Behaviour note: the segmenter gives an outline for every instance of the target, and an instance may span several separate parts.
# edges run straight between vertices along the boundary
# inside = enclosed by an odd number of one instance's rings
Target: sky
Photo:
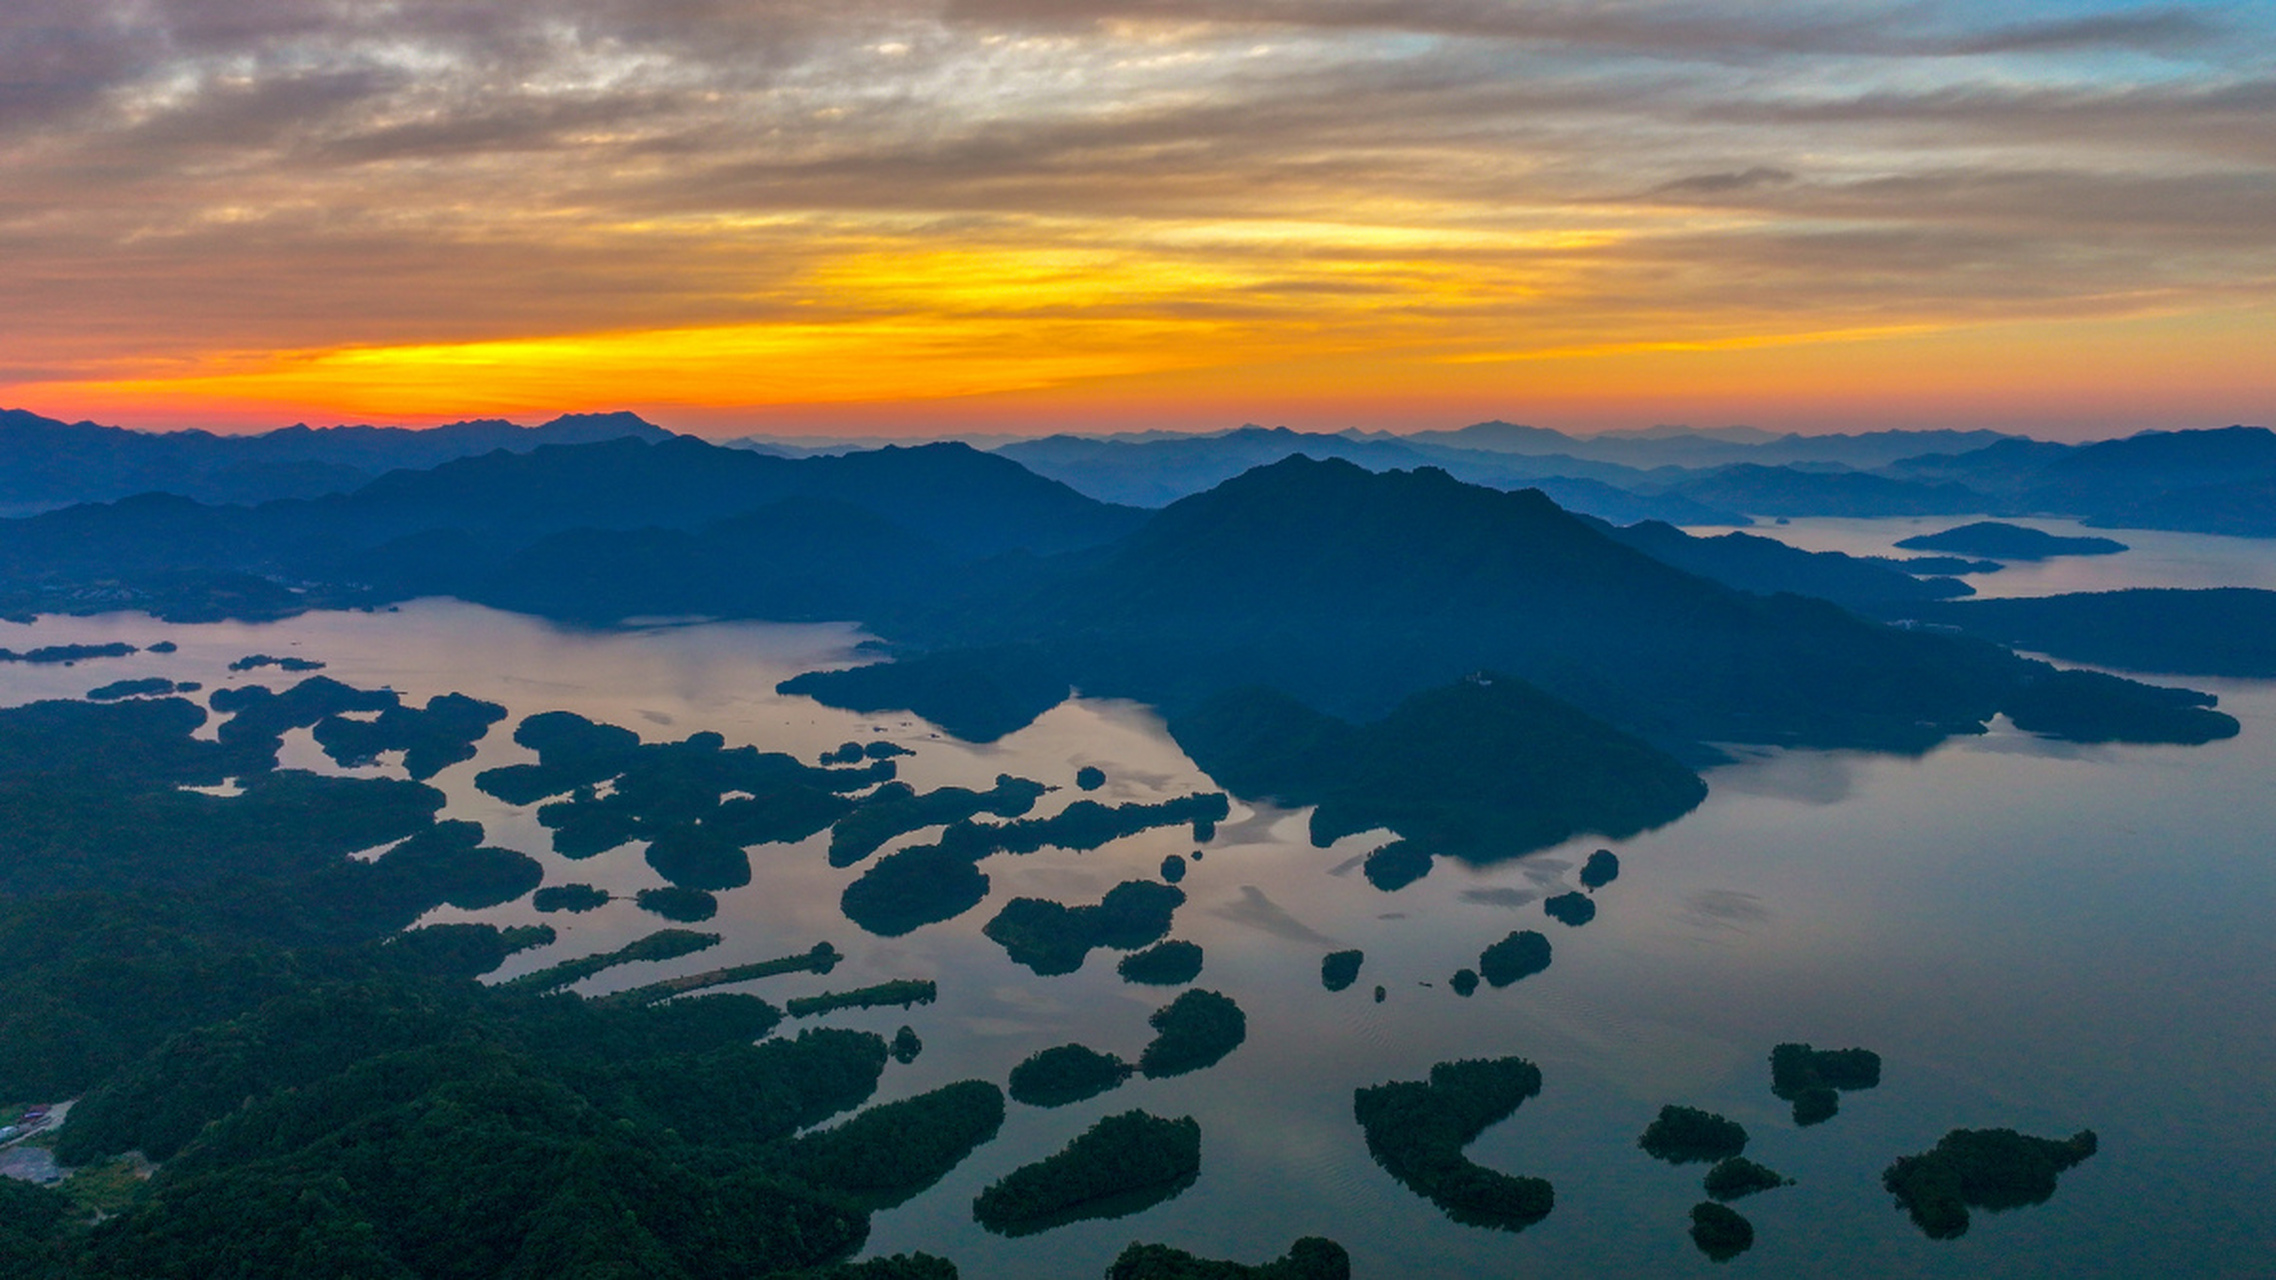
[[[625,407],[703,434],[1202,429],[1256,422],[1408,430],[1497,418],[1582,431],[1683,423],[1811,431],[1982,425],[2065,439],[2276,418],[2276,2],[2201,5],[1389,0],[13,0],[0,7],[0,405],[148,428],[264,429],[296,421],[420,423]]]

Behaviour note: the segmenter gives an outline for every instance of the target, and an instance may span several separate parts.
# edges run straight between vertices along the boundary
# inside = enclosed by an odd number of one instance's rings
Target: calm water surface
[[[1762,752],[1710,773],[1711,797],[1689,818],[1623,843],[1592,840],[1479,869],[1451,863],[1394,895],[1370,888],[1355,863],[1380,837],[1311,848],[1302,814],[1239,804],[1187,876],[1174,935],[1206,948],[1201,986],[1231,994],[1249,1015],[1249,1042],[1216,1068],[1046,1112],[1014,1104],[1003,1132],[930,1193],[875,1217],[870,1252],[943,1252],[976,1278],[1094,1277],[1133,1238],[1258,1261],[1305,1233],[1342,1240],[1364,1278],[1715,1273],[1683,1234],[1702,1168],[1652,1162],[1633,1141],[1663,1103],[1697,1104],[1744,1122],[1753,1156],[1801,1183],[1740,1202],[1759,1239],[1727,1272],[1777,1276],[2265,1275],[2275,1242],[2276,1115],[2265,1086],[2276,1074],[2275,684],[2195,681],[2245,723],[2241,738],[2203,748],[2085,748],[2042,742],[2005,725],[1914,759],[1835,752]],[[423,698],[455,689],[506,704],[514,717],[562,707],[666,741],[703,730],[808,758],[844,740],[885,737],[913,748],[901,776],[916,786],[987,785],[1002,771],[1057,785],[1037,813],[1066,804],[1079,766],[1103,767],[1105,801],[1152,800],[1212,787],[1139,705],[1075,699],[990,747],[959,743],[906,716],[860,717],[772,693],[789,673],[858,660],[853,627],[722,624],[583,634],[465,605],[423,601],[394,613],[317,615],[266,625],[174,626],[131,615],[0,625],[0,646],[173,638],[181,651],[60,667],[0,666],[0,696],[17,703],[140,675],[276,685],[296,676],[227,674],[226,662],[254,651],[322,658],[331,677]],[[821,839],[754,850],[755,883],[721,895],[721,947],[668,963],[624,966],[586,984],[596,992],[833,942],[849,959],[827,978],[794,974],[749,985],[771,1000],[905,976],[938,979],[941,1000],[921,1009],[832,1014],[817,1021],[886,1032],[909,1022],[927,1045],[914,1066],[888,1068],[881,1101],[973,1076],[997,1081],[1034,1050],[1075,1040],[1134,1059],[1169,991],[1122,984],[1106,951],[1066,978],[1036,978],[978,932],[1005,899],[1022,894],[1086,902],[1196,846],[1183,828],[1145,833],[1091,852],[992,857],[990,901],[963,917],[892,940],[869,937],[839,916],[838,895],[859,869],[830,869]],[[1373,1165],[1350,1111],[1354,1087],[1420,1076],[1441,1059],[1507,1053],[1541,1065],[1545,1090],[1469,1149],[1481,1163],[1554,1181],[1556,1211],[1521,1235],[1457,1226]],[[1201,1120],[1204,1172],[1183,1196],[1138,1215],[1004,1241],[971,1224],[971,1196],[1109,1113],[1134,1107]],[[2052,1137],[2094,1127],[2103,1146],[2045,1205],[1976,1219],[1961,1241],[1925,1240],[1879,1189],[1879,1170],[1957,1126],[2009,1126]],[[496,730],[475,759],[437,777],[451,811],[545,863],[547,883],[586,882],[622,894],[661,883],[632,845],[580,862],[554,855],[532,812],[479,794],[476,771],[534,757]],[[1798,1132],[1768,1090],[1766,1053],[1782,1039],[1875,1048],[1886,1062],[1880,1089],[1845,1095],[1836,1120]],[[628,941],[667,923],[622,900],[586,915],[537,915],[525,901],[481,913],[440,910],[432,919],[552,923],[561,940],[511,962],[503,976]],[[1541,928],[1557,947],[1551,969],[1510,988],[1458,999],[1445,979],[1512,928]],[[1543,918],[1539,897],[1571,887],[1581,857],[1606,843],[1624,865],[1589,926],[1571,930]],[[1806,521],[1774,531],[1805,545],[1900,537],[1911,522]],[[1334,995],[1318,985],[1320,955],[1346,945],[1368,953],[1359,985]],[[2158,554],[2218,566],[2230,540],[2198,539]],[[286,764],[335,772],[303,730],[287,740]],[[2075,562],[2107,575],[2127,557]]]

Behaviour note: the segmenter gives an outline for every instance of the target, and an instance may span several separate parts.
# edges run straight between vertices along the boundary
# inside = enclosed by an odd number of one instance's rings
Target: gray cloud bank
[[[21,368],[80,371],[90,353],[153,356],[211,348],[455,340],[507,334],[832,316],[853,305],[811,286],[815,265],[864,247],[1081,242],[1200,224],[1397,221],[1444,238],[1339,254],[1433,261],[1531,284],[1461,304],[1418,298],[1415,309],[1482,307],[1478,320],[1538,323],[1573,341],[1685,309],[1748,320],[1811,308],[1838,318],[2071,315],[2145,298],[2268,301],[2276,276],[2276,45],[2259,9],[2180,7],[1676,3],[1536,4],[1478,0],[792,0],[440,0],[324,5],[255,0],[18,0],[0,9],[0,259],[0,333]],[[1195,310],[1270,318],[1275,290],[1289,301],[1387,288],[1363,273],[1316,274],[1292,262],[1271,284],[1191,298]],[[1230,237],[1205,252],[1254,264],[1293,255],[1283,242]],[[1601,236],[1539,248],[1526,234],[1576,227]]]

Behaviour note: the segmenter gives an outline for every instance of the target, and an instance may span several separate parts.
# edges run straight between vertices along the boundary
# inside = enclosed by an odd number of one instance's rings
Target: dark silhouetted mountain
[[[2084,523],[2094,527],[2151,529],[2260,538],[2276,537],[2276,477],[2264,476],[2247,480],[2183,489],[2113,505],[2084,517]]]
[[[1323,847],[1346,834],[1388,827],[1426,854],[1448,854],[1481,864],[1557,844],[1584,830],[1618,838],[1673,820],[1697,805],[1707,790],[1697,777],[1668,755],[1514,679],[1482,675],[1413,696],[1382,721],[1357,726],[1323,715],[1272,689],[1231,690],[1170,723],[1170,731],[1187,754],[1214,779],[1245,798],[1268,799],[1289,807],[1312,805],[1311,838]]]
[[[1635,491],[1660,477],[1629,467],[1560,455],[1526,456],[1492,450],[1455,447],[1387,435],[1333,435],[1249,426],[1231,432],[1131,440],[1062,436],[1004,444],[995,451],[1100,500],[1154,508],[1206,490],[1248,470],[1293,456],[1350,461],[1371,471],[1437,466],[1463,481],[1498,488],[1541,487],[1566,508],[1623,523],[1652,518],[1681,523],[1745,523],[1745,517],[1683,498],[1650,496]],[[1570,439],[1552,431],[1543,436]]]
[[[349,426],[315,429],[301,425],[254,435],[230,436],[198,431],[149,433],[82,422],[69,424],[20,410],[0,410],[0,505],[22,510],[116,499],[146,492],[174,493],[213,503],[252,504],[279,498],[316,496],[352,491],[389,470],[430,468],[449,460],[503,449],[522,453],[547,444],[578,444],[620,438],[660,441],[672,435],[628,412],[565,415],[535,428],[492,419],[420,429]]]
[[[184,618],[208,580],[243,574],[308,586],[300,605],[366,603],[440,591],[590,621],[621,605],[640,613],[685,611],[708,597],[708,613],[814,618],[844,608],[863,613],[926,600],[949,579],[937,571],[943,561],[1066,551],[1110,541],[1143,520],[1143,513],[1098,503],[1003,459],[954,444],[786,460],[676,437],[653,444],[627,439],[459,459],[424,472],[396,471],[351,494],[226,508],[158,494],[69,508],[0,525],[0,605],[19,610],[141,606]],[[971,578],[978,583],[1022,571],[1015,559]],[[649,577],[601,588],[609,572]]]
[[[2009,560],[2033,561],[2066,555],[2113,555],[2130,549],[2124,544],[2104,537],[2063,537],[2028,527],[1994,521],[1981,521],[1929,534],[1899,540],[1895,545],[1903,549],[1937,551]]]
[[[2201,590],[2143,589],[1962,602],[1904,610],[1910,616],[1954,626],[1988,639],[2061,658],[2136,671],[2170,674],[2256,678],[2276,677],[2276,592],[2237,588]]]
[[[1435,469],[1374,475],[1348,463],[1290,458],[1173,505],[1094,563],[994,619],[975,619],[965,636],[1017,637],[1048,647],[1085,692],[1134,696],[1178,712],[1230,687],[1267,684],[1338,717],[1376,719],[1409,695],[1487,669],[1513,674],[1654,741],[1712,740],[1921,745],[1980,724],[2013,678],[2008,657],[1992,649],[1874,626],[1819,600],[1752,597],[1678,570],[1613,539],[1534,492],[1504,493],[1459,483]]]
[[[1999,499],[1999,509],[2075,516],[2096,527],[2161,529],[2258,537],[2276,536],[2276,433],[2257,427],[2234,426],[2210,430],[2144,432],[2124,439],[2069,446],[2011,441],[1969,453],[1908,459],[1888,469],[1893,476],[1964,483]]]
[[[1725,467],[1668,487],[1664,492],[1712,506],[1763,516],[1872,516],[1962,514],[1996,510],[2000,504],[1987,495],[1956,482],[1920,482],[1855,471],[1826,472],[1748,463]]]
[[[1853,608],[1883,608],[1901,602],[1947,599],[1974,593],[1969,585],[1949,577],[1922,578],[1886,563],[1833,552],[1809,552],[1770,538],[1735,532],[1715,537],[1695,537],[1661,522],[1645,522],[1626,528],[1603,527],[1606,535],[1668,564],[1738,589],[1760,595],[1787,593],[1820,597]]]
[[[1925,453],[1973,451],[2010,438],[1988,430],[1882,431],[1858,434],[1782,435],[1750,428],[1695,428],[1667,427],[1581,436],[1500,422],[1487,422],[1454,431],[1421,432],[1401,438],[1411,445],[1437,445],[1529,455],[1560,454],[1579,459],[1646,469],[1669,467],[1696,469],[1747,463],[1776,467],[1791,464],[1830,464],[1857,469],[1871,469]]]

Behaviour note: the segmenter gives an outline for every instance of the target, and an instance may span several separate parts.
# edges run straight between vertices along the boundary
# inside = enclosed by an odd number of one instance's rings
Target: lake
[[[1634,1144],[1663,1103],[1703,1106],[1744,1123],[1752,1156],[1799,1182],[1740,1202],[1758,1241],[1730,1270],[1773,1276],[2261,1275],[2276,1244],[2276,1107],[2265,1086],[2276,1074],[2276,683],[2196,680],[2244,724],[2239,738],[2199,748],[2076,747],[1996,726],[1914,759],[1846,752],[1756,751],[1709,773],[1710,798],[1680,822],[1620,843],[1591,839],[1483,868],[1449,862],[1398,893],[1377,892],[1357,869],[1381,834],[1310,847],[1303,814],[1241,803],[1205,846],[1182,827],[1148,832],[1093,850],[989,858],[990,899],[962,917],[890,940],[866,935],[838,914],[839,893],[861,870],[827,866],[826,838],[753,850],[754,883],[720,895],[719,948],[608,971],[579,989],[598,992],[834,943],[848,958],[827,978],[798,973],[746,985],[771,1001],[902,977],[938,980],[938,1003],[789,1022],[919,1032],[925,1052],[886,1073],[880,1101],[975,1077],[999,1082],[1032,1051],[1073,1041],[1135,1059],[1171,990],[1124,984],[1103,950],[1074,975],[1038,979],[979,931],[1013,895],[1083,903],[1200,847],[1172,933],[1206,949],[1199,986],[1232,995],[1249,1016],[1248,1042],[1215,1068],[1047,1111],[1013,1104],[1002,1133],[929,1193],[875,1217],[868,1253],[941,1252],[977,1279],[1095,1276],[1134,1238],[1255,1262],[1315,1233],[1347,1245],[1358,1277],[1675,1275],[1713,1271],[1684,1234],[1704,1167],[1658,1164]],[[963,744],[908,716],[857,716],[772,692],[796,671],[861,661],[858,628],[720,623],[581,633],[453,602],[420,601],[390,612],[316,614],[272,624],[169,625],[133,614],[0,625],[0,646],[173,639],[180,651],[59,666],[0,665],[0,701],[18,703],[142,675],[278,686],[298,677],[225,669],[252,652],[318,658],[337,679],[425,697],[454,690],[506,704],[513,718],[435,782],[491,839],[539,858],[549,884],[590,883],[625,898],[585,915],[539,914],[526,902],[429,919],[552,924],[557,943],[513,958],[499,977],[617,945],[667,924],[628,900],[660,881],[633,844],[578,862],[554,854],[532,811],[477,792],[478,770],[535,758],[506,732],[526,714],[564,708],[665,741],[703,730],[810,759],[845,740],[899,742],[903,781],[986,788],[1002,772],[1052,784],[1038,815],[1073,800],[1079,767],[1104,769],[1100,801],[1149,801],[1213,788],[1141,705],[1076,698],[998,744]],[[1555,1212],[1519,1234],[1458,1226],[1373,1164],[1351,1112],[1355,1087],[1422,1076],[1438,1060],[1513,1054],[1540,1065],[1544,1090],[1468,1150],[1481,1164],[1554,1182]],[[1129,1217],[1004,1240],[971,1222],[972,1196],[1110,1113],[1135,1107],[1201,1122],[1203,1172],[1179,1198]],[[1957,1127],[2007,1127],[2054,1138],[2092,1127],[2102,1144],[2045,1205],[1975,1217],[1964,1239],[1926,1240],[1879,1186],[1881,1169]],[[2137,551],[1976,577],[1977,586],[2276,585],[2276,544],[2112,530]],[[1784,1040],[1876,1049],[1885,1061],[1881,1087],[1844,1096],[1836,1119],[1799,1131],[1769,1091],[1768,1051]],[[1549,934],[1555,963],[1512,987],[1458,998],[1446,979],[1518,927]],[[1805,546],[1885,553],[1895,539],[1958,521],[1804,521],[1755,529]],[[1596,893],[1597,919],[1575,930],[1544,918],[1540,897],[1574,887],[1580,860],[1599,846],[1620,854],[1622,876]],[[1320,956],[1343,946],[1367,952],[1358,985],[1332,994],[1319,984]],[[303,729],[287,738],[286,765],[336,772]],[[359,774],[400,775],[389,759]]]

